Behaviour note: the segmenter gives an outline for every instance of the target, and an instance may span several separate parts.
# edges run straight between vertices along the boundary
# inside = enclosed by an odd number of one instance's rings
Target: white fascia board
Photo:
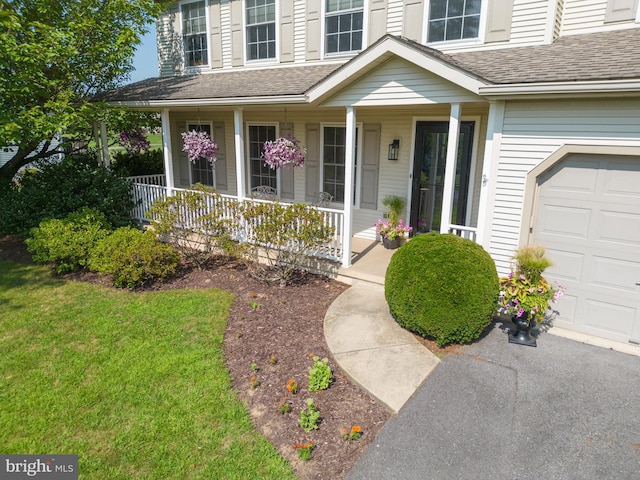
[[[192,99],[170,100],[135,101],[113,102],[109,102],[108,105],[116,107],[143,108],[152,108],[193,107],[216,106],[260,105],[283,104],[303,104],[307,103],[305,95],[297,95],[295,96],[254,97],[231,98],[211,99]]]
[[[393,55],[408,61],[451,82],[476,94],[480,88],[487,85],[476,77],[450,65],[445,62],[430,55],[426,52],[419,50],[407,45],[392,37],[388,37],[377,45],[363,52],[307,92],[308,102],[312,103],[331,93],[350,82],[355,80],[368,71],[383,63]]]
[[[631,80],[593,81],[573,82],[561,82],[513,84],[496,85],[484,86],[479,89],[479,94],[486,97],[497,99],[516,96],[520,97],[524,95],[531,96],[546,96],[574,94],[627,94],[631,93],[640,94],[640,79],[633,79]]]

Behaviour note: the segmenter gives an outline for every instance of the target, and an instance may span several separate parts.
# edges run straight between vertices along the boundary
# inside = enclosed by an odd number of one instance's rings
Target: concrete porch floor
[[[352,284],[354,280],[361,280],[384,285],[384,277],[391,258],[395,251],[384,248],[381,242],[355,237],[352,240],[352,266],[349,268],[340,267],[338,270],[338,275],[337,279],[345,283]]]

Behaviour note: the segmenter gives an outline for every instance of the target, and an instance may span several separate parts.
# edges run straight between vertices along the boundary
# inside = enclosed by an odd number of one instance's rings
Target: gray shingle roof
[[[225,99],[296,95],[302,95],[312,86],[338,68],[336,64],[234,71],[223,71],[198,75],[152,78],[106,92],[97,98],[109,102],[126,101],[151,101],[213,99]]]
[[[453,64],[496,84],[559,82],[590,81],[605,80],[640,79],[640,28],[561,37],[552,44],[453,54],[449,56]]]
[[[509,84],[640,79],[640,28],[561,37],[552,44],[450,54],[446,54],[404,38],[400,40],[438,59],[492,84]],[[198,75],[154,78],[142,81],[107,92],[97,98],[110,102],[125,101],[165,101],[227,99],[232,103],[234,99],[277,96],[301,95],[341,66],[336,64],[326,64],[283,68],[269,68],[252,70],[224,71]]]

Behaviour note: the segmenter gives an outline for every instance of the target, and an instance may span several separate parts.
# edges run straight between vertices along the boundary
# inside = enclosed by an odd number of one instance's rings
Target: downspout
[[[492,101],[489,105],[489,111],[483,164],[481,189],[479,203],[477,231],[476,242],[484,247],[487,252],[490,252],[491,234],[493,217],[492,213],[495,206],[495,196],[497,185],[497,174],[500,152],[505,109],[505,101]]]
[[[169,114],[169,109],[163,109],[161,114],[163,149],[164,167],[166,180],[167,196],[173,196],[175,187],[173,169],[173,165],[171,145],[171,134]]]
[[[453,208],[453,203],[455,184],[455,178],[460,127],[460,119],[461,107],[459,103],[452,103],[451,107],[449,123],[448,141],[443,192],[443,199],[441,221],[440,233],[449,233],[451,225],[451,220]]]
[[[346,145],[345,158],[345,181],[344,204],[344,219],[342,245],[342,266],[348,269],[351,265],[352,233],[353,229],[352,221],[353,211],[354,183],[356,129],[356,115],[353,107],[347,107],[346,112],[346,136],[345,141]]]
[[[243,118],[243,112],[242,108],[236,108],[234,111],[234,143],[235,149],[236,169],[237,191],[238,200],[241,201],[246,197],[245,169],[244,141]]]

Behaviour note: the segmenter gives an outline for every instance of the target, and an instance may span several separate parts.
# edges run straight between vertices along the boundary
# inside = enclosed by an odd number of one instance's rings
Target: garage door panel
[[[540,226],[542,234],[563,237],[569,237],[573,239],[580,238],[582,239],[587,238],[592,214],[591,209],[551,204],[544,204],[540,214]]]
[[[603,333],[607,332],[619,335],[626,338],[630,337],[635,319],[637,315],[637,311],[635,308],[622,305],[599,301],[594,299],[586,299],[586,317],[585,326],[591,329],[596,329]]]
[[[565,251],[554,249],[548,249],[547,252],[549,257],[553,257],[553,264],[546,271],[547,275],[552,275],[559,282],[564,285],[567,282],[579,282],[582,277],[585,260],[585,255],[580,253]]]
[[[596,191],[598,179],[598,173],[589,168],[590,163],[586,161],[566,162],[561,169],[555,171],[549,178],[547,188],[550,193],[555,194],[562,192],[567,192],[583,194],[592,194]]]
[[[618,290],[621,295],[631,295],[626,300],[630,302],[640,301],[640,289],[634,284],[638,281],[638,276],[640,273],[640,263],[613,258],[593,256],[593,267],[591,277],[590,286],[598,288],[609,288]]]
[[[604,181],[603,194],[606,197],[612,197],[611,201],[619,201],[621,197],[638,205],[640,201],[640,193],[637,182],[640,177],[640,165],[629,162],[611,162],[608,167],[609,171],[603,172]]]
[[[600,221],[595,222],[599,227],[599,240],[605,242],[628,245],[636,247],[640,247],[640,214],[634,213],[604,210],[599,213]]]

